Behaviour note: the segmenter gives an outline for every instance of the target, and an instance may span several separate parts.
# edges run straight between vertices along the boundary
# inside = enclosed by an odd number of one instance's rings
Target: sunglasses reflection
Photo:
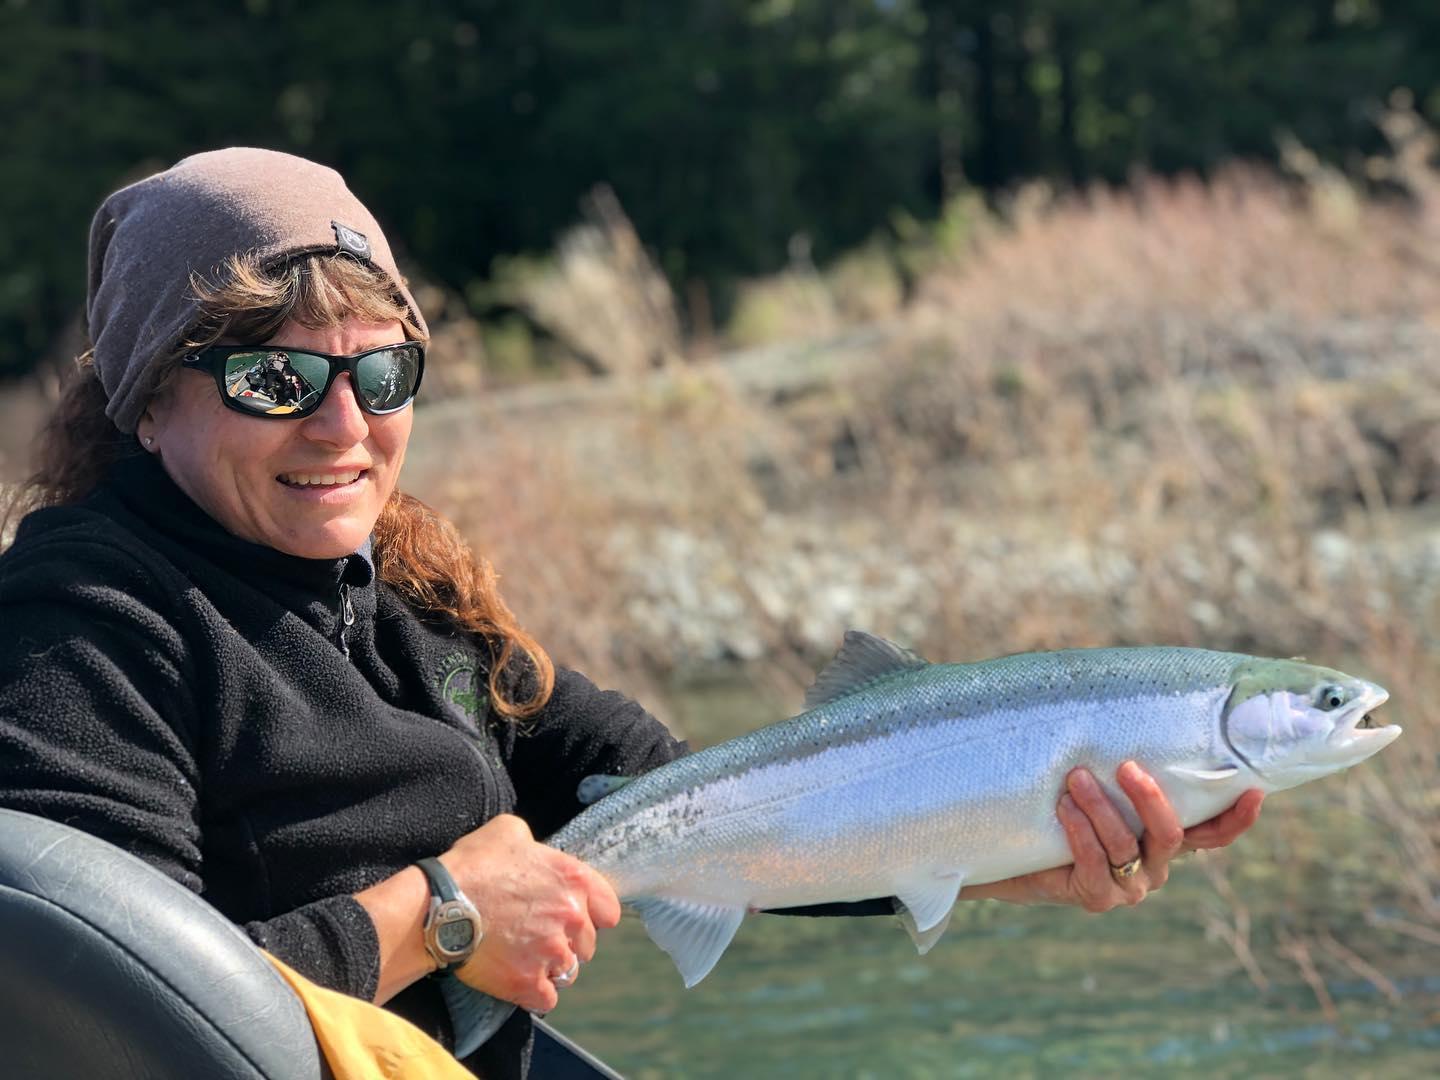
[[[372,405],[383,408],[392,407],[408,399],[413,391],[415,376],[413,365],[397,360],[376,371],[364,373],[361,380],[361,391]]]
[[[246,405],[271,413],[282,414],[305,408],[320,392],[291,363],[288,354],[281,350],[260,356],[248,367],[242,367],[227,376],[227,391],[230,397],[243,400]]]

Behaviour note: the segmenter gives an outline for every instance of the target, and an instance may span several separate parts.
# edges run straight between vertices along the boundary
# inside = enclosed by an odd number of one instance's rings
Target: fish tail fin
[[[515,1010],[516,1005],[495,998],[467,986],[451,974],[440,979],[441,992],[451,1019],[455,1045],[454,1053],[458,1060],[467,1057],[493,1036]]]
[[[652,940],[670,955],[681,974],[687,988],[693,987],[711,971],[732,940],[746,912],[746,908],[655,897],[628,900],[641,917]]]

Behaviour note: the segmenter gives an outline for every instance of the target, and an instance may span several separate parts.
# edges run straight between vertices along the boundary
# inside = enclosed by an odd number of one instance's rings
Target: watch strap
[[[437,857],[427,857],[419,860],[416,864],[425,874],[429,882],[431,893],[444,903],[461,899],[461,891],[451,875]]]

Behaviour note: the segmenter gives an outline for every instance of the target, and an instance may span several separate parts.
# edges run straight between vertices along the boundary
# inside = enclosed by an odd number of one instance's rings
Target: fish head
[[[1243,662],[1235,672],[1232,691],[1222,713],[1222,726],[1228,747],[1274,790],[1289,788],[1357,764],[1391,743],[1402,733],[1398,726],[1373,726],[1370,712],[1388,699],[1388,692],[1376,684],[1330,669],[1294,660],[1257,660]]]

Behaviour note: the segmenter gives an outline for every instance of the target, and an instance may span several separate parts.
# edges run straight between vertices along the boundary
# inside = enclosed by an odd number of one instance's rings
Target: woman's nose
[[[306,437],[340,447],[349,447],[361,442],[368,433],[368,418],[359,405],[350,374],[343,371],[337,378],[318,409],[303,422]]]

